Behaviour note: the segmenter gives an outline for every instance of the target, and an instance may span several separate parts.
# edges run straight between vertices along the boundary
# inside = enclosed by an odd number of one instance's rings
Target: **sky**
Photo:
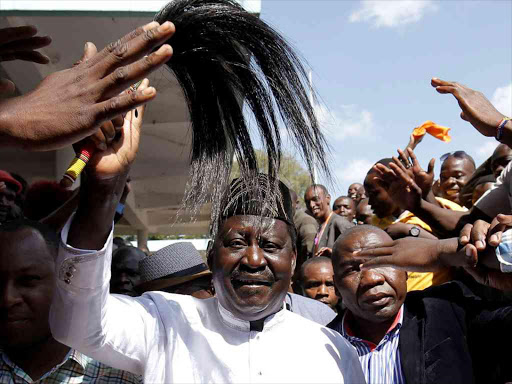
[[[460,108],[452,95],[439,95],[429,83],[432,77],[459,82],[484,93],[503,114],[512,116],[512,1],[422,1],[418,0],[390,1],[349,1],[341,0],[321,1],[262,0],[261,18],[281,32],[300,53],[312,69],[314,85],[320,97],[320,103],[316,107],[318,117],[331,147],[331,170],[335,177],[334,183],[328,186],[333,197],[346,194],[349,183],[361,182],[369,169],[377,160],[396,154],[396,149],[405,147],[413,129],[428,120],[451,128],[452,143],[444,143],[427,135],[415,152],[424,168],[432,157],[436,158],[436,177],[439,173],[439,157],[448,152],[464,150],[474,157],[477,165],[490,156],[497,144],[496,139],[483,137],[468,123],[459,118]],[[321,176],[318,181],[328,183]]]

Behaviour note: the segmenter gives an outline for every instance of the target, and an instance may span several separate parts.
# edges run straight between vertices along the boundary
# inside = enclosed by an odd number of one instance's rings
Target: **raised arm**
[[[111,366],[138,374],[142,374],[149,347],[147,342],[160,339],[147,336],[158,332],[158,316],[146,305],[147,299],[140,298],[136,299],[109,294],[109,287],[113,237],[112,224],[117,204],[121,196],[130,166],[134,160],[138,148],[144,107],[138,107],[137,114],[130,112],[126,115],[121,137],[112,143],[106,151],[96,153],[91,159],[86,170],[87,177],[80,190],[80,202],[76,213],[65,226],[62,232],[62,242],[56,264],[57,286],[52,305],[50,316],[50,323],[54,337],[59,341]],[[148,81],[144,80],[140,87],[141,91],[155,92],[154,88],[148,88]]]

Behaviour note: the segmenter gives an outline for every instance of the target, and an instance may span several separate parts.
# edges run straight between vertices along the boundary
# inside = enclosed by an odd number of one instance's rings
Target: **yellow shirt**
[[[439,271],[423,273],[417,272],[408,272],[407,291],[422,290],[432,286],[438,285],[448,281],[452,280],[452,268],[445,268]],[[386,229],[390,225],[397,222],[400,222],[413,225],[421,228],[431,233],[432,231],[431,227],[409,211],[404,211],[397,220],[394,217],[380,218],[374,215],[372,219],[372,224],[382,229]],[[451,203],[457,205],[455,203],[449,202]]]

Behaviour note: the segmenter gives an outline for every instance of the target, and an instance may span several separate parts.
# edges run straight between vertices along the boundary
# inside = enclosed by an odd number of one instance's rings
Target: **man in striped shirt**
[[[333,263],[335,270],[335,284],[347,310],[327,326],[339,332],[356,348],[365,377],[368,384],[384,383],[389,384],[397,384],[406,383],[401,365],[400,351],[398,347],[401,327],[403,323],[403,305],[407,291],[407,276],[406,272],[391,268],[385,268],[361,272],[359,268],[360,261],[349,257],[353,251],[376,244],[380,241],[390,239],[384,231],[377,232],[368,226],[358,226],[346,232],[335,245],[333,252]]]

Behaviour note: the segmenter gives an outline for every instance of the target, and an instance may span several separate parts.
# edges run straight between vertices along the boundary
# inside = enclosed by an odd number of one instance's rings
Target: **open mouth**
[[[267,280],[258,279],[238,278],[236,279],[232,279],[232,284],[235,289],[241,288],[244,287],[270,287],[272,284],[272,282]]]

